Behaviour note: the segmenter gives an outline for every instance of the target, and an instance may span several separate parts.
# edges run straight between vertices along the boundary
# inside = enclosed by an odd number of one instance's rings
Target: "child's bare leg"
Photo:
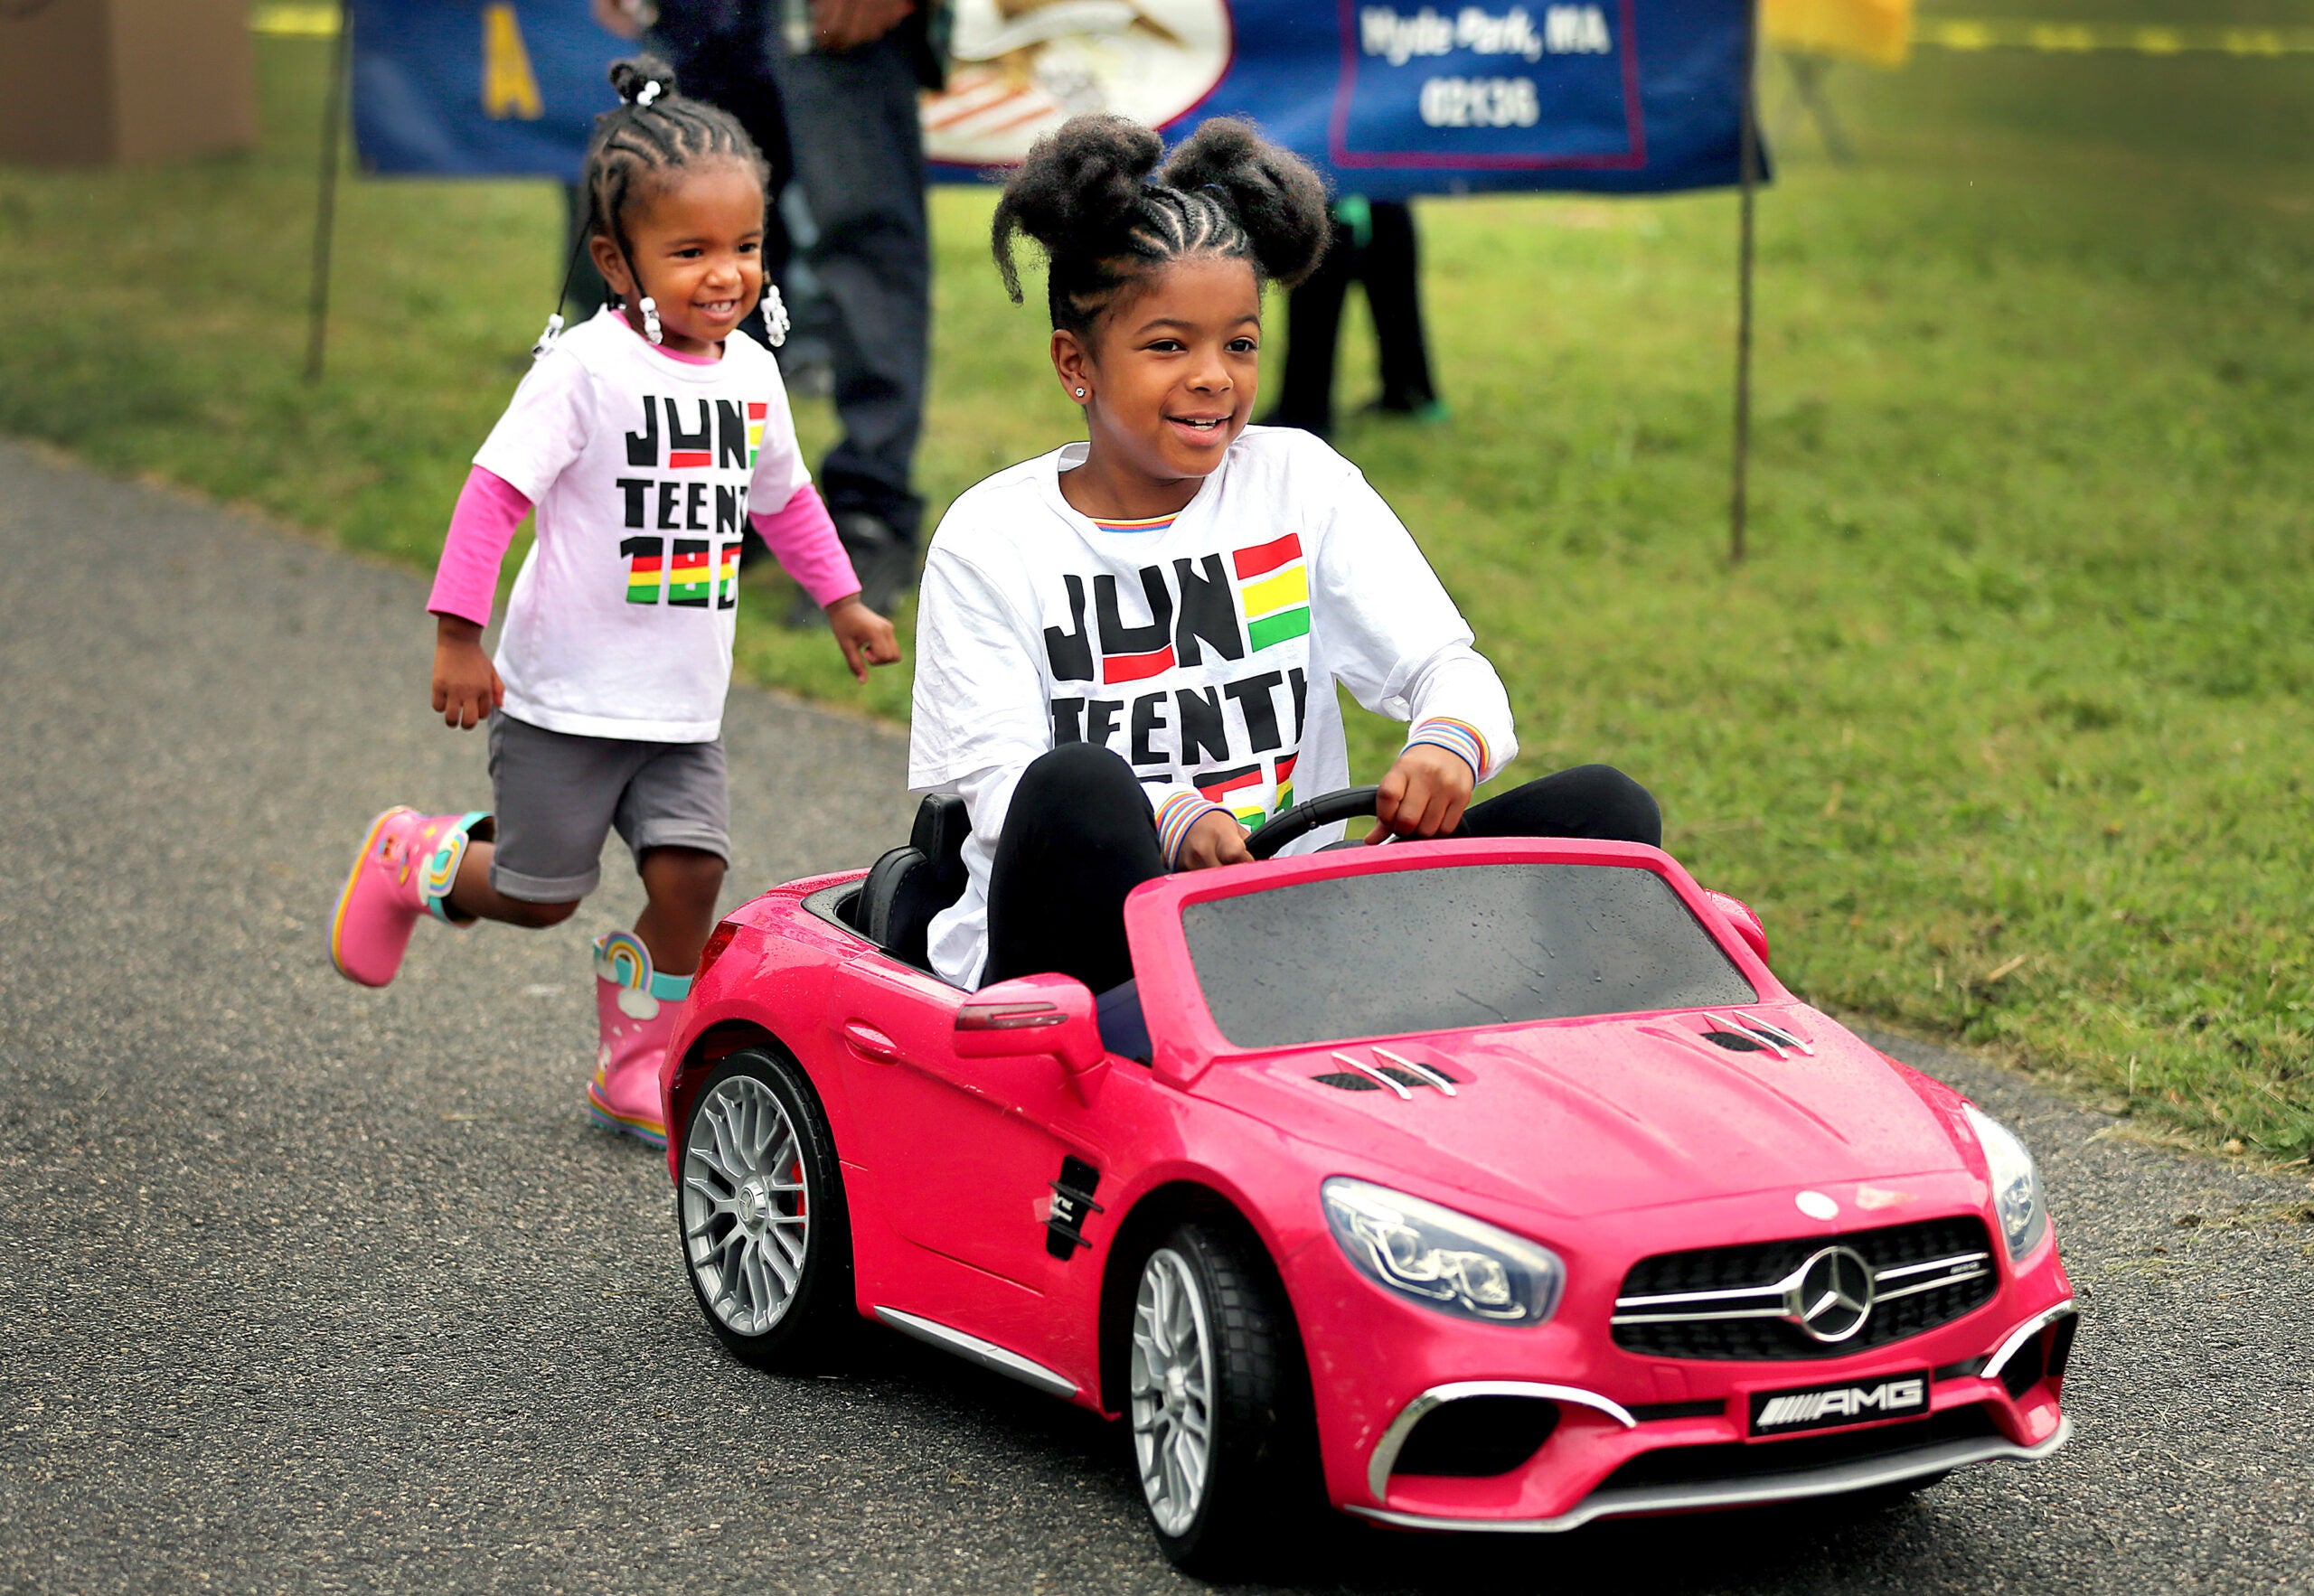
[[[490,882],[490,869],[494,852],[494,842],[470,840],[446,902],[448,907],[459,917],[477,917],[528,928],[544,928],[562,923],[576,910],[578,902],[541,903],[512,898],[500,893]]]
[[[726,870],[725,861],[714,853],[679,846],[663,846],[645,850],[639,866],[648,901],[634,929],[649,952],[654,970],[672,976],[685,976],[695,971],[703,947],[716,923],[716,909]]]

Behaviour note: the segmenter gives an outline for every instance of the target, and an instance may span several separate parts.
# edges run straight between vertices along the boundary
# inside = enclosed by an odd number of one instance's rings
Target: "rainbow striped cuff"
[[[1487,770],[1488,750],[1484,737],[1476,728],[1464,721],[1449,718],[1434,718],[1416,724],[1405,746],[1425,745],[1441,747],[1460,756],[1470,765],[1475,781],[1483,779]]]
[[[1169,868],[1176,867],[1179,849],[1192,827],[1209,812],[1229,813],[1227,809],[1192,792],[1174,793],[1158,811],[1155,818],[1162,856]]]

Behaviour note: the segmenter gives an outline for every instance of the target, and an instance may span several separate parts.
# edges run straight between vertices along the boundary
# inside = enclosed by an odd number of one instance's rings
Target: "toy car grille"
[[[1841,1235],[1660,1254],[1642,1260],[1627,1275],[1617,1301],[1612,1333],[1618,1347],[1653,1356],[1698,1359],[1776,1361],[1836,1357],[1895,1342],[1951,1321],[1990,1300],[1999,1284],[1989,1232],[1980,1217],[1964,1216]],[[1816,1254],[1833,1247],[1851,1249],[1875,1273],[1874,1300],[1862,1328],[1837,1341],[1822,1341],[1803,1329],[1792,1310],[1794,1278]]]

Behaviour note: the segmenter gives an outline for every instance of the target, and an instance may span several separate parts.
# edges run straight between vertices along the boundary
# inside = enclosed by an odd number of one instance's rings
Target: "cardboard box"
[[[108,165],[169,161],[254,146],[258,136],[253,56],[248,0],[11,0],[0,5],[0,56],[8,82],[0,95],[0,161],[47,165]]]

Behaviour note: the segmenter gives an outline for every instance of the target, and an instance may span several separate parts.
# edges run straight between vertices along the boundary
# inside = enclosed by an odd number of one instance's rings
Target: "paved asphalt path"
[[[851,1373],[782,1382],[730,1363],[701,1326],[678,1269],[664,1169],[640,1147],[590,1130],[580,1109],[592,1037],[586,938],[632,915],[640,899],[621,858],[599,901],[551,934],[421,929],[401,982],[380,994],[342,982],[326,964],[325,915],[363,822],[389,800],[456,808],[486,801],[481,743],[428,718],[423,583],[205,506],[0,445],[0,674],[8,686],[0,783],[0,1591],[1143,1591],[1186,1590],[1149,1543],[1117,1434],[1086,1416],[863,1325]],[[1930,1047],[1889,1043],[2017,1124],[2042,1157],[2088,1317],[2068,1390],[2079,1439],[2043,1467],[1964,1473],[1906,1507],[1864,1518],[1816,1508],[1600,1526],[1564,1539],[1399,1538],[1349,1526],[1294,1553],[1274,1590],[1762,1592],[2272,1591],[2314,1585],[2314,1192],[2132,1142],[2016,1077]],[[887,728],[742,690],[729,718],[741,886],[868,859],[905,826],[901,740]]]

